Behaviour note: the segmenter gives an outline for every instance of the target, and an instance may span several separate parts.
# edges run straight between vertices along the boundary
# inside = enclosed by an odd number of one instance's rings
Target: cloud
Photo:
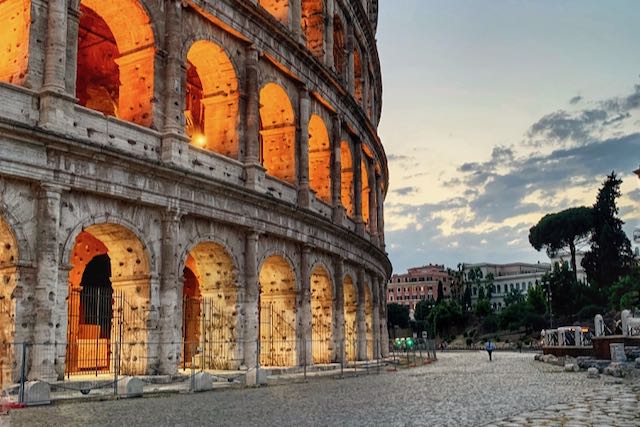
[[[582,101],[583,97],[579,95],[572,97],[569,101],[569,102],[571,105],[575,105]]]
[[[392,191],[400,196],[406,196],[410,195],[419,191],[419,188],[414,186],[409,186],[411,187],[404,187],[397,189],[396,189]]]

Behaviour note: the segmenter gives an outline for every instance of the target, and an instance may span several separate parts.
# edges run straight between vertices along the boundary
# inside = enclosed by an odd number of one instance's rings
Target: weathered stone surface
[[[144,385],[143,381],[139,378],[135,377],[126,377],[119,379],[117,388],[119,397],[128,398],[142,397],[144,392],[143,389]]]
[[[580,368],[577,364],[573,363],[566,363],[564,366],[564,371],[567,372],[577,372],[581,369]]]
[[[627,359],[624,348],[624,344],[620,343],[611,343],[610,346],[611,361],[614,362],[625,362],[628,360]]]
[[[31,406],[36,405],[46,405],[50,404],[50,387],[48,383],[40,381],[30,381],[25,383],[24,393],[25,403],[26,404]]]
[[[206,372],[199,372],[194,376],[193,381],[193,392],[200,392],[212,390],[213,386],[213,376]]]
[[[604,374],[616,377],[622,377],[624,376],[624,372],[622,364],[618,362],[612,362],[609,366],[604,369]]]
[[[245,385],[252,386],[256,386],[268,384],[267,383],[268,372],[262,369],[257,369],[253,368],[248,371],[245,376]]]
[[[587,374],[588,378],[599,378],[599,371],[598,369],[594,367],[590,367],[589,369],[588,367]]]

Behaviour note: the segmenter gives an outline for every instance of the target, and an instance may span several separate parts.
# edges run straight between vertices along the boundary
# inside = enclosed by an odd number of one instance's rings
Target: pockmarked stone
[[[578,365],[573,363],[566,363],[564,366],[564,371],[567,372],[578,372],[580,369]]]
[[[143,397],[143,387],[144,385],[141,379],[136,377],[124,377],[118,381],[118,396],[126,398]]]
[[[612,362],[606,369],[605,367],[604,373],[611,376],[620,378],[624,376],[624,372],[622,366],[622,364],[618,362]]]
[[[588,369],[587,373],[587,377],[590,378],[599,378],[599,372],[598,368],[594,367],[592,367]]]
[[[614,362],[626,362],[627,358],[624,349],[624,344],[622,343],[611,343],[610,346],[611,361]]]
[[[50,387],[48,383],[40,381],[31,381],[25,383],[24,394],[25,399],[24,403],[30,406],[39,405],[47,405],[51,403],[50,398]]]
[[[196,392],[210,391],[213,387],[213,376],[206,372],[199,372],[194,376],[193,391]]]

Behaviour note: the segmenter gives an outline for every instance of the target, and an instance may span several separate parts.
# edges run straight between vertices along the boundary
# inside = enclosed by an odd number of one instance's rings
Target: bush
[[[463,336],[465,339],[468,335],[467,336],[467,331],[465,331],[463,332]]]
[[[466,338],[465,342],[467,347],[470,347],[472,345],[473,341],[473,339],[469,337],[467,338]]]

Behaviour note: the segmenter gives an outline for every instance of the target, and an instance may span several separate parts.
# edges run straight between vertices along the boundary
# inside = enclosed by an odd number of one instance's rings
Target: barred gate
[[[141,374],[146,370],[146,322],[138,307],[134,306],[128,301],[124,292],[105,287],[88,287],[81,290],[71,290],[68,302],[68,320],[65,373],[67,375],[112,373]]]
[[[230,313],[225,304],[208,297],[195,298],[191,297],[185,297],[183,307],[183,336],[182,365],[183,369],[191,368],[206,369],[218,369],[222,370],[235,369],[232,365],[235,358],[237,343],[235,331],[236,327],[236,317]]]
[[[287,319],[287,311],[281,303],[271,301],[260,304],[260,364],[263,366],[297,366],[296,353],[296,344],[297,344],[295,323],[291,319]]]
[[[324,322],[319,319],[314,318],[312,321],[312,338],[311,340],[313,364],[323,364],[330,363],[332,359],[334,343],[333,342],[333,327],[331,323]]]
[[[345,336],[344,335],[345,361],[356,361],[358,358],[358,353],[357,324],[355,321],[351,324],[345,321],[345,326],[344,330]]]

